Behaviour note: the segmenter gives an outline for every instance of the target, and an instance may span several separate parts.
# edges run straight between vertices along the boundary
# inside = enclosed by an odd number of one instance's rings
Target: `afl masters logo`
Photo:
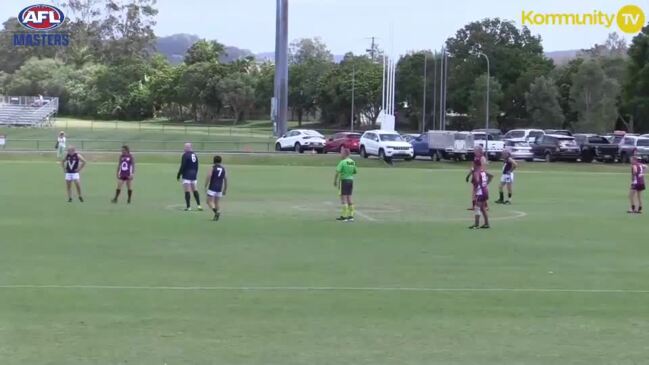
[[[69,35],[66,33],[46,33],[60,27],[64,24],[65,16],[63,12],[55,6],[43,4],[38,4],[25,7],[18,15],[18,22],[30,32],[24,33],[14,33],[13,42],[14,46],[69,46]]]

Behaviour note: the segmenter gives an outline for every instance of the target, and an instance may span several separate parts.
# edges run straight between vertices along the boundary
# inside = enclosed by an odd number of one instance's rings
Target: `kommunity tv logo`
[[[616,13],[609,13],[600,10],[596,10],[586,13],[555,12],[547,13],[538,12],[527,10],[522,10],[522,24],[534,26],[599,26],[609,29],[615,26],[624,33],[633,34],[640,32],[645,24],[646,19],[644,11],[638,5],[625,5],[619,9]]]

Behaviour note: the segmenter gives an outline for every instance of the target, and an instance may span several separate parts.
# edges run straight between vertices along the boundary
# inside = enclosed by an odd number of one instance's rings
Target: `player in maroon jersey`
[[[472,229],[490,229],[487,206],[486,204],[489,198],[488,185],[494,177],[481,169],[474,172],[472,180],[473,186],[473,195],[476,201],[476,205],[474,211],[474,224],[468,228]],[[481,214],[484,220],[484,224],[480,227],[480,218]]]
[[[86,160],[81,154],[77,153],[75,147],[69,147],[65,158],[60,162],[65,176],[67,194],[68,198],[68,202],[72,203],[72,196],[71,187],[74,182],[76,189],[78,198],[80,202],[84,202],[82,195],[80,181],[80,173],[86,165]]]
[[[631,185],[629,195],[630,200],[631,208],[627,213],[631,213],[642,214],[642,193],[645,189],[645,181],[644,174],[648,166],[641,164],[637,156],[631,156]],[[637,200],[637,206],[636,203],[636,198]]]
[[[484,155],[482,146],[480,144],[474,148],[474,157],[471,169],[469,171],[465,179],[467,183],[473,178],[475,172],[480,171],[486,171],[487,165],[487,160]],[[476,207],[476,197],[472,195],[472,207],[466,210],[474,210]],[[491,177],[489,178],[494,178],[488,173],[486,174]],[[488,209],[488,205],[486,205],[486,209]],[[472,194],[474,192],[472,187]]]
[[[112,203],[117,203],[122,188],[125,183],[127,186],[127,203],[130,204],[132,197],[132,183],[135,176],[135,162],[133,157],[128,146],[124,145],[122,148],[122,150],[117,168],[117,186],[113,200],[112,198]]]

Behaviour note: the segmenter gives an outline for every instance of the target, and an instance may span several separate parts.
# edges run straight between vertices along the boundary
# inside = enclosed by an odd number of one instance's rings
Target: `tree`
[[[572,60],[567,64],[557,68],[552,72],[551,77],[555,82],[559,95],[559,104],[562,110],[564,117],[564,127],[569,128],[577,121],[578,117],[577,113],[572,108],[572,101],[570,96],[570,92],[573,84],[574,75],[578,72],[579,68],[584,61],[583,57]]]
[[[148,57],[153,49],[155,38],[153,27],[156,23],[155,18],[158,12],[154,7],[156,0],[126,0],[122,2],[107,0],[104,12],[106,16],[101,23],[101,39],[105,41],[103,52],[104,59],[110,64],[118,64]]]
[[[365,122],[375,126],[380,112],[381,104],[382,78],[382,65],[375,63],[366,55],[358,56],[348,53],[340,64],[332,66],[328,73],[322,77],[319,87],[318,102],[321,109],[321,115],[323,122],[330,124],[342,124],[347,125],[351,119],[352,85],[354,89],[354,120],[358,120],[362,123]]]
[[[476,125],[481,125],[485,121],[486,109],[486,101],[487,75],[483,74],[475,80],[470,96],[470,114],[472,119],[476,121]],[[489,122],[490,127],[496,125],[493,123],[500,114],[500,104],[504,96],[500,82],[495,77],[491,76],[489,79]]]
[[[324,43],[318,38],[312,39],[303,39],[296,41],[291,44],[289,59],[290,63],[289,70],[289,86],[288,105],[297,115],[298,125],[301,126],[304,115],[314,113],[317,108],[317,96],[319,91],[318,87],[322,78],[329,70],[332,65],[333,56]]]
[[[396,79],[396,95],[397,105],[402,105],[399,103],[407,102],[408,107],[407,111],[400,108],[400,113],[408,118],[410,127],[415,127],[420,131],[422,128],[422,120],[424,91],[424,83],[426,83],[427,91],[427,120],[433,108],[432,101],[432,95],[436,87],[433,83],[436,75],[434,71],[435,61],[435,56],[429,51],[420,51],[407,54],[400,58],[397,64]],[[427,76],[424,80],[424,61],[426,59]]]
[[[253,107],[255,100],[255,79],[251,74],[245,73],[230,73],[221,80],[219,85],[222,95],[223,101],[225,106],[230,108],[234,116],[235,122],[241,121],[245,119],[245,114]]]
[[[553,80],[541,75],[530,86],[530,90],[525,95],[527,110],[530,116],[531,121],[535,127],[544,129],[559,128],[563,128],[563,123],[565,119],[563,112],[559,103],[559,92]]]
[[[572,107],[578,114],[578,120],[576,124],[575,129],[586,132],[603,133],[612,129],[615,125],[617,117],[617,107],[616,102],[620,89],[618,83],[614,80],[606,76],[599,63],[593,60],[587,60],[581,64],[578,71],[573,78],[573,83],[570,94],[572,100]]]
[[[59,50],[55,47],[27,47],[29,46],[13,47],[13,41],[14,33],[24,33],[24,30],[18,21],[16,17],[12,17],[3,23],[3,29],[0,33],[0,43],[3,47],[0,47],[0,70],[8,73],[12,73],[18,69],[28,60],[32,58],[54,58]]]
[[[591,48],[586,50],[582,50],[581,54],[585,57],[591,57],[595,58],[606,57],[626,57],[628,47],[625,39],[620,37],[618,33],[612,32],[614,33],[609,33],[605,42],[601,44],[596,44]]]
[[[294,64],[299,64],[314,60],[319,60],[325,62],[333,62],[333,56],[321,39],[317,37],[315,38],[306,38],[297,40],[291,43],[289,51],[289,63]]]
[[[552,61],[545,58],[540,37],[532,35],[527,27],[518,29],[513,22],[506,21],[496,18],[469,23],[446,41],[447,50],[451,56],[449,67],[449,85],[448,104],[450,108],[457,112],[464,113],[469,111],[470,103],[470,95],[477,76],[485,72],[486,67],[484,58],[475,56],[477,50],[487,55],[490,59],[491,73],[501,84],[505,94],[501,106],[507,117],[521,118],[525,116],[526,112],[524,93],[532,81],[537,77],[549,73],[553,66]]]
[[[624,108],[631,117],[627,124],[631,132],[634,129],[645,132],[649,130],[649,24],[643,28],[641,33],[634,37],[628,51],[629,60],[626,79],[624,83]]]
[[[224,46],[216,41],[199,40],[190,47],[187,51],[185,55],[184,61],[187,65],[191,65],[202,62],[211,63],[218,63],[220,58],[224,51]]]
[[[270,105],[274,92],[274,82],[275,68],[273,64],[269,62],[266,62],[259,65],[255,71],[256,73],[255,100],[255,109],[257,113],[262,113],[266,118],[270,113]]]
[[[69,70],[62,62],[49,58],[43,59],[31,58],[16,71],[10,78],[7,88],[9,93],[15,95],[36,95],[40,94],[45,95],[63,97],[65,93],[65,83]]]

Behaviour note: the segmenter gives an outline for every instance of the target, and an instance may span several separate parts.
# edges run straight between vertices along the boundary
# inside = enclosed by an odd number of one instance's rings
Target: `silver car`
[[[521,160],[532,161],[534,160],[533,154],[531,148],[528,142],[519,140],[504,140],[504,150],[510,152],[512,158]]]

